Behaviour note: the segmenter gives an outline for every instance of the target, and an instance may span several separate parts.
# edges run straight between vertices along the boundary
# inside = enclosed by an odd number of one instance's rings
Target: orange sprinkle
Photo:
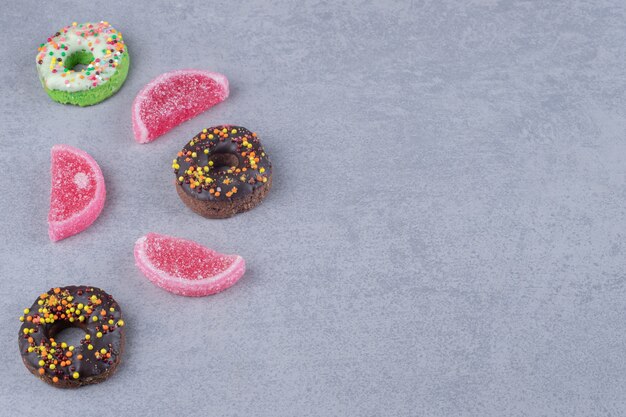
[[[45,372],[44,368],[39,368],[38,373],[41,375],[43,375]]]
[[[218,197],[220,196],[220,192],[215,192],[215,196]]]
[[[55,376],[56,377],[52,377],[54,378],[52,379],[54,383],[57,383],[59,380],[59,378]]]
[[[77,357],[78,360],[82,360],[83,359],[83,355],[81,354],[80,353]]]
[[[54,293],[57,294],[61,293],[60,292],[60,288],[58,287],[54,289]]]
[[[72,351],[68,351],[66,354],[66,355],[68,358],[73,356],[73,352]]]

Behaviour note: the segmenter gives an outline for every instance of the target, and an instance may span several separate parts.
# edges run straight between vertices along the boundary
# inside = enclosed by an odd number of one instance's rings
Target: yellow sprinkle
[[[197,157],[197,153],[196,152],[192,152],[192,157],[195,158]]]
[[[23,310],[24,314],[27,314],[31,311],[27,308]]]
[[[209,150],[208,149],[204,149],[203,153],[204,151],[204,154],[208,154],[209,152]]]
[[[97,338],[100,338],[104,335],[100,332],[96,332],[98,333],[96,334]]]
[[[237,132],[237,130],[236,129],[232,129],[231,133],[234,134],[238,133]]]
[[[185,181],[184,180],[184,177],[183,176],[179,176],[178,180],[181,182]]]
[[[67,349],[67,343],[63,342],[62,341],[61,347],[65,349],[66,347]]]
[[[34,348],[31,346],[28,347],[28,352],[31,353],[34,351]]]
[[[54,370],[56,367],[56,365],[54,364],[50,364],[49,368],[52,370]]]
[[[123,324],[125,324],[123,320],[119,320],[117,323],[117,326],[121,327],[125,325]]]
[[[208,166],[204,166],[206,167],[203,167],[204,172],[208,172],[209,171],[209,167]]]
[[[208,164],[209,166],[213,166],[214,165],[213,161],[209,161]]]
[[[203,129],[202,131],[203,133],[207,133],[207,129]]]
[[[24,334],[28,334],[29,333],[29,329],[25,328],[24,327],[23,332]]]
[[[72,375],[74,379],[78,379],[79,378],[79,374],[78,372],[74,372],[73,375]]]
[[[208,137],[209,139],[213,139],[214,137],[214,135],[213,134],[209,134]]]
[[[86,334],[85,337],[86,340],[90,340],[91,338],[92,337],[88,334]]]
[[[39,366],[44,366],[45,362],[44,360],[41,360],[38,362]]]
[[[262,173],[266,172],[265,171],[265,169],[264,168],[260,168],[259,172]]]
[[[93,345],[89,344],[88,346],[88,350],[93,350]]]
[[[72,345],[68,347],[69,351],[72,351],[76,348]]]
[[[19,320],[20,322],[24,322],[25,318],[24,320],[24,316],[20,316]]]
[[[97,320],[98,322],[98,317],[97,316],[93,316],[92,319],[92,321],[96,322]]]
[[[100,353],[104,355],[104,353],[105,355],[107,351],[106,350],[106,349],[102,348],[100,351]]]

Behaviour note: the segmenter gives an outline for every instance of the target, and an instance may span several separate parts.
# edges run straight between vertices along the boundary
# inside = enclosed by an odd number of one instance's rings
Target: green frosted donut
[[[130,64],[130,58],[121,33],[116,30],[107,22],[74,24],[61,29],[44,43],[40,45],[36,59],[38,73],[45,91],[53,100],[61,103],[85,106],[96,104],[111,96],[121,88],[127,76]],[[83,66],[80,70],[77,65]]]

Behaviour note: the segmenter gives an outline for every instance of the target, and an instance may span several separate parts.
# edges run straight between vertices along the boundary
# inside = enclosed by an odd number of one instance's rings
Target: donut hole
[[[239,159],[236,154],[228,153],[215,153],[210,155],[208,159],[209,162],[213,162],[213,168],[218,171],[226,171],[234,167],[238,167],[239,163]]]
[[[80,72],[85,71],[90,64],[94,61],[94,57],[91,52],[82,50],[73,53],[66,58],[64,64],[65,68],[75,71]]]
[[[46,335],[48,339],[54,338],[55,342],[59,344],[63,342],[67,343],[68,345],[79,346],[81,339],[84,339],[85,335],[85,330],[82,328],[77,326],[69,325],[69,323],[62,323],[58,325],[54,325],[48,330]]]

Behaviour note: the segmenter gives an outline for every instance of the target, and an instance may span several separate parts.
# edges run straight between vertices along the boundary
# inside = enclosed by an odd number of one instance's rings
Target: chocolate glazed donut
[[[103,381],[113,374],[121,359],[125,337],[121,309],[112,296],[98,288],[86,286],[68,286],[53,289],[39,296],[30,309],[25,309],[19,320],[23,322],[19,334],[19,349],[24,363],[30,372],[45,382],[61,388],[72,388]],[[68,327],[76,327],[86,331],[78,346],[55,341],[55,337],[59,332]]]
[[[197,213],[208,218],[225,218],[252,209],[264,199],[271,187],[272,181],[272,165],[261,144],[257,134],[238,126],[217,126],[204,130],[196,135],[178,154],[172,165],[176,178],[175,185],[179,196],[187,206]]]

